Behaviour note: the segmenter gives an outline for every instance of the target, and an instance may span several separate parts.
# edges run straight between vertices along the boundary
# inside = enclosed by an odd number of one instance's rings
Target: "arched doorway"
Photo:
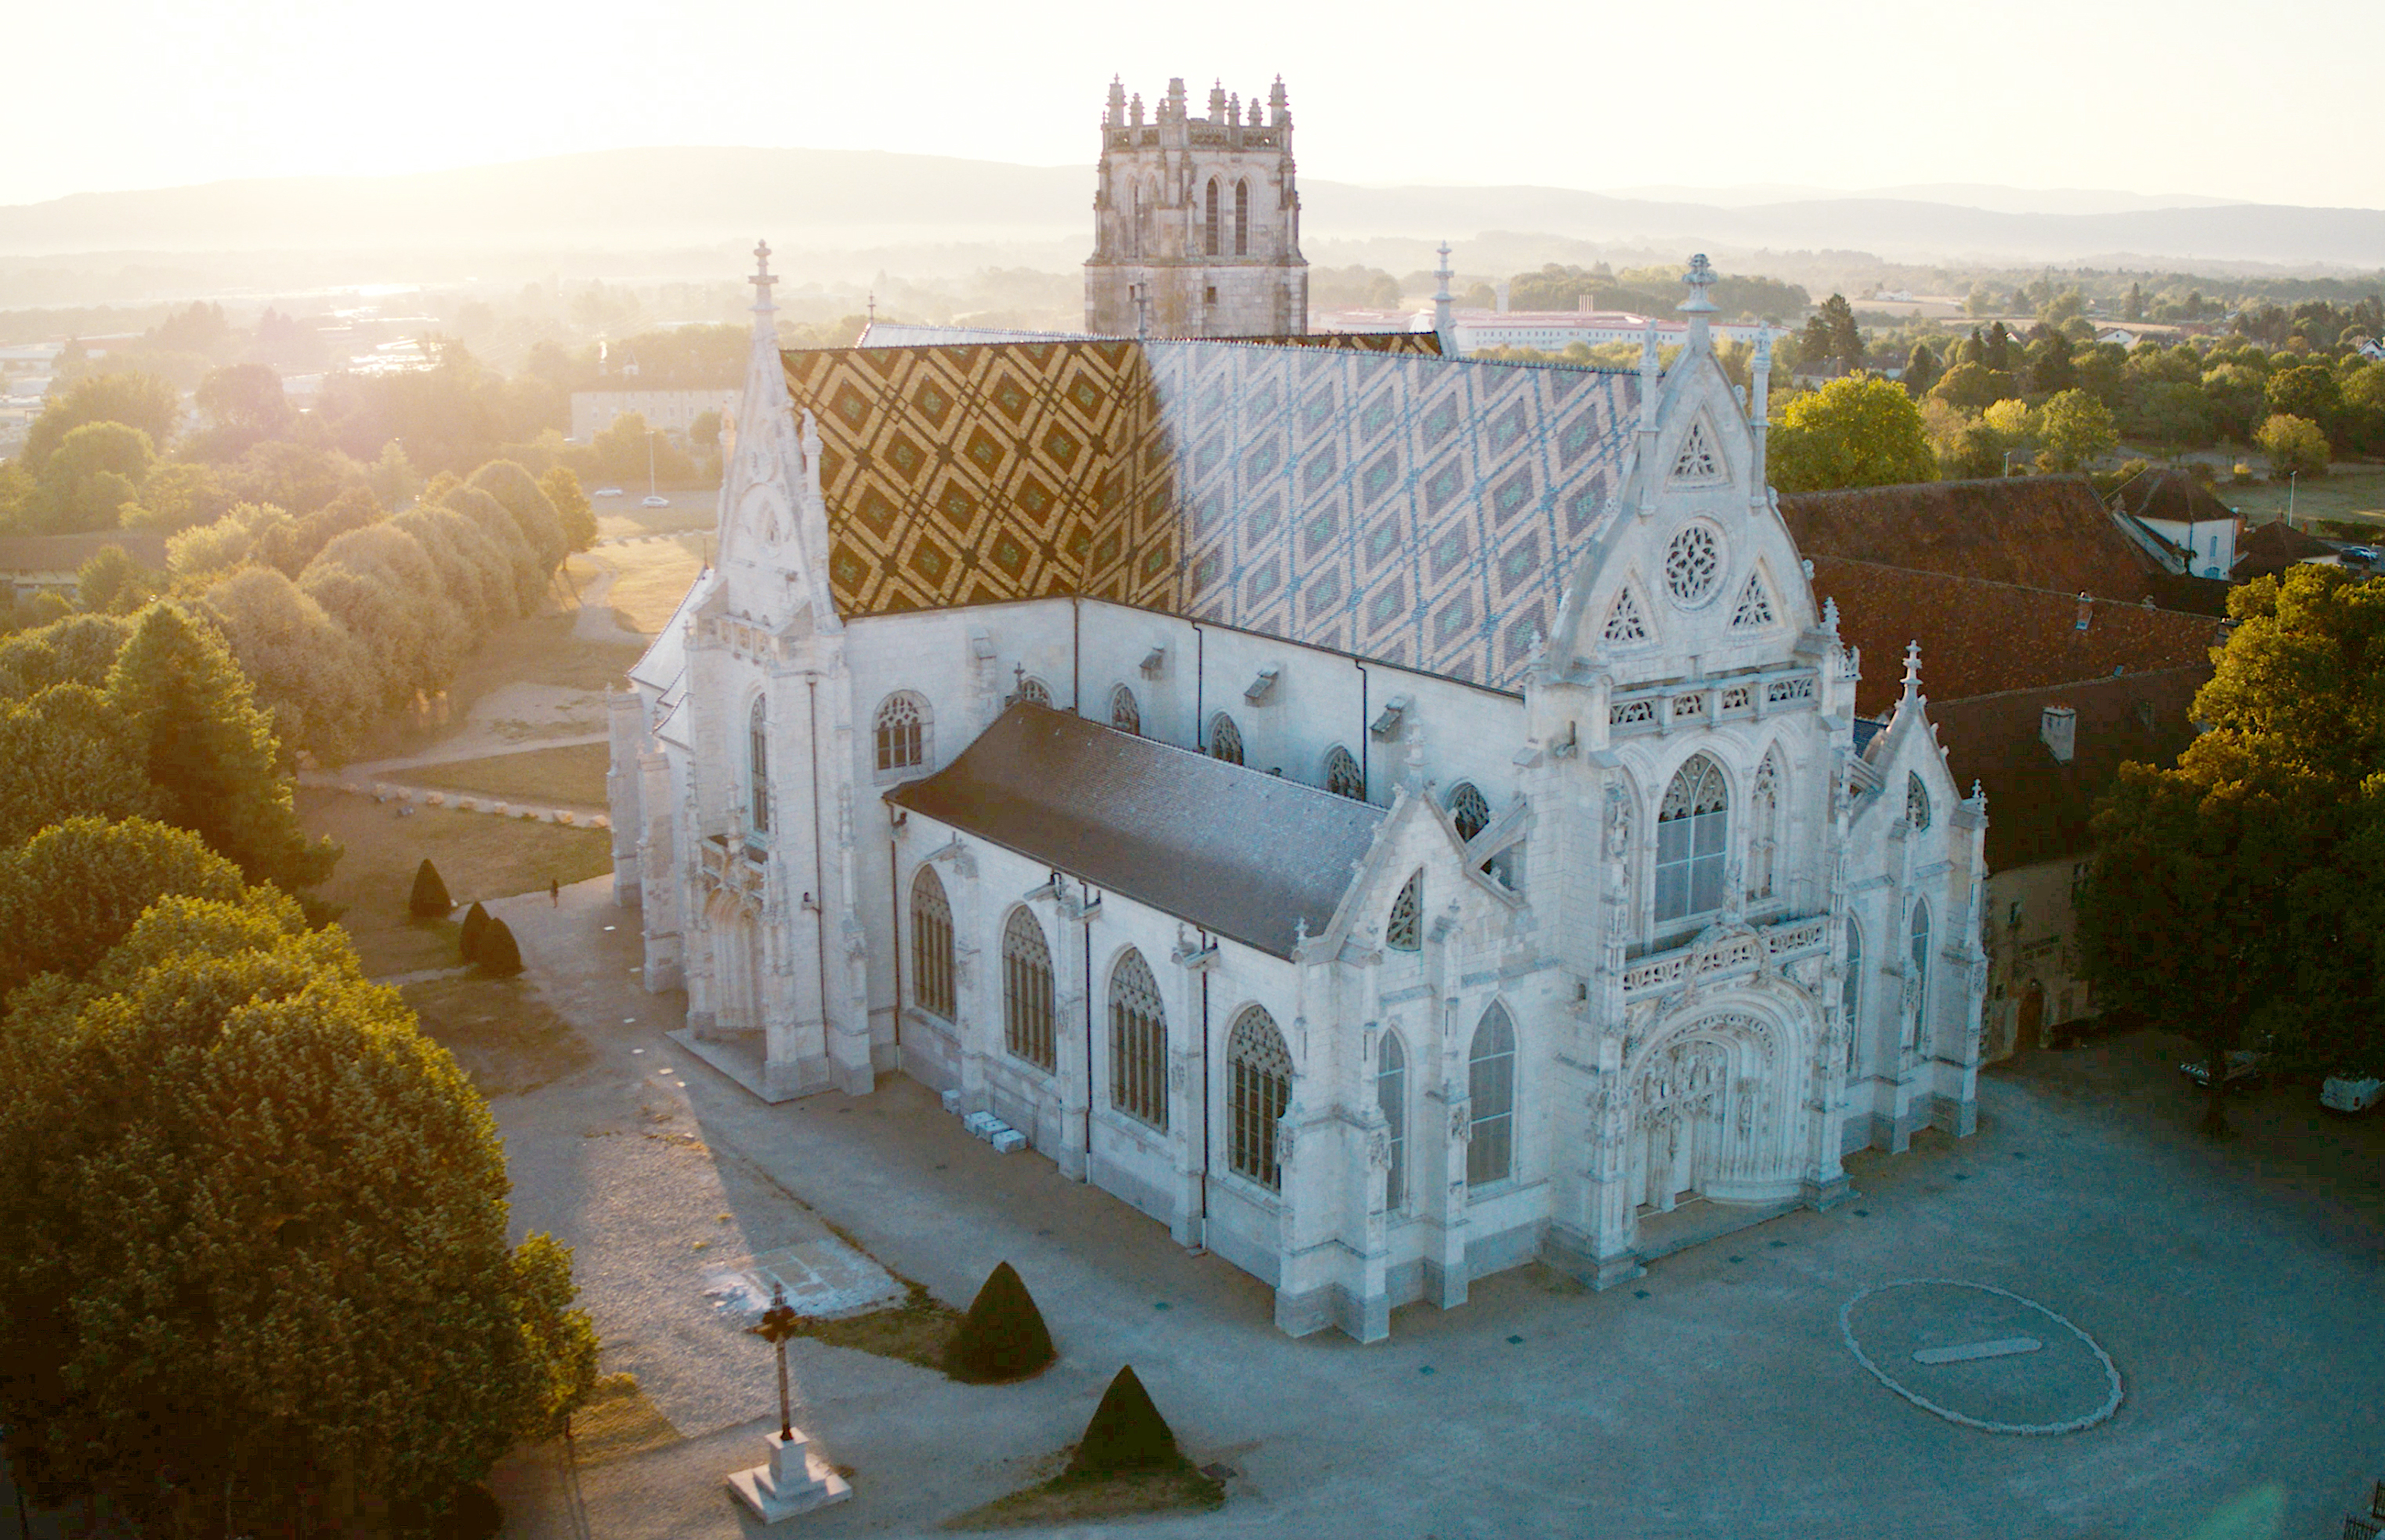
[[[1661,1034],[1630,1070],[1632,1124],[1627,1146],[1627,1188],[1638,1214],[1665,1214],[1694,1198],[1724,1203],[1768,1203],[1794,1194],[1799,1098],[1804,1049],[1792,1026],[1747,1011],[1718,1011]]]
[[[724,897],[716,900],[711,914],[717,1026],[723,1031],[758,1030],[763,1025],[761,988],[764,973],[761,929],[756,915],[748,908]]]

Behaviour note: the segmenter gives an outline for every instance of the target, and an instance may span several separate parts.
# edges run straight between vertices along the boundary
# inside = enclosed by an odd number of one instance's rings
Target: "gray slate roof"
[[[1290,958],[1299,921],[1312,937],[1324,931],[1385,813],[1380,808],[1100,726],[1068,714],[1024,702],[1014,705],[945,769],[891,789],[884,799],[1075,876],[1097,889],[1128,898],[1279,957]]]

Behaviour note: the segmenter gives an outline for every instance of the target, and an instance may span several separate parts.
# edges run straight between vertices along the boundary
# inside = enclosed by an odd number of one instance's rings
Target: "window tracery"
[[[1931,826],[1931,801],[1925,785],[1917,775],[1908,772],[1906,822],[1915,832],[1926,831]]]
[[[918,1009],[950,1021],[955,1014],[953,920],[949,901],[940,878],[931,867],[922,865],[914,878],[911,905],[913,1002]]]
[[[1656,828],[1655,918],[1662,925],[1720,909],[1723,903],[1729,814],[1727,784],[1718,764],[1703,752],[1685,763],[1671,779],[1659,811]]]
[[[1605,642],[1611,646],[1631,646],[1648,642],[1651,637],[1639,603],[1632,590],[1627,587],[1619,592],[1612,606],[1603,634]]]
[[[1009,1053],[1049,1073],[1055,1068],[1054,1024],[1054,977],[1049,947],[1039,922],[1025,907],[1015,908],[1005,926],[1003,948],[1005,973],[1005,1045]]]
[[[1378,1104],[1386,1122],[1388,1136],[1388,1167],[1385,1190],[1385,1210],[1395,1211],[1405,1205],[1405,1151],[1406,1128],[1405,1053],[1398,1035],[1387,1030],[1381,1039],[1376,1086]]]
[[[1409,877],[1395,898],[1386,925],[1386,945],[1392,950],[1413,951],[1420,950],[1421,894],[1422,872],[1420,868]]]
[[[1156,981],[1140,951],[1130,948],[1114,969],[1111,981],[1111,1097],[1114,1107],[1164,1133],[1168,1127],[1167,1073],[1167,1034],[1164,1008]]]
[[[1482,792],[1472,782],[1459,782],[1449,793],[1446,805],[1453,823],[1461,838],[1470,841],[1490,825],[1492,815],[1490,806]]]
[[[1468,1056],[1468,1101],[1470,1115],[1467,1153],[1467,1177],[1469,1187],[1505,1181],[1513,1174],[1516,1041],[1512,1020],[1504,1006],[1494,1003],[1481,1019],[1473,1038]]]
[[[1755,629],[1775,624],[1776,615],[1769,594],[1760,574],[1752,573],[1743,587],[1730,624],[1732,629]]]
[[[1114,729],[1140,736],[1142,729],[1139,704],[1131,688],[1120,683],[1112,692],[1110,706],[1110,722]]]
[[[1210,722],[1208,753],[1210,757],[1236,765],[1244,764],[1243,742],[1238,727],[1229,714],[1220,712]]]
[[[1702,481],[1718,479],[1723,473],[1719,457],[1715,449],[1704,416],[1692,422],[1679,449],[1670,475],[1671,479],[1682,481]]]
[[[918,767],[924,764],[928,714],[925,702],[914,693],[902,691],[889,697],[880,707],[874,723],[875,768],[880,774]]]
[[[1713,528],[1703,523],[1692,523],[1680,529],[1668,546],[1664,565],[1667,591],[1675,602],[1684,607],[1694,606],[1710,598],[1720,578],[1720,542]]]
[[[1326,757],[1324,771],[1324,788],[1330,792],[1353,800],[1363,801],[1365,795],[1363,775],[1358,761],[1345,749],[1336,744],[1330,750]]]
[[[767,697],[757,697],[753,703],[749,716],[748,749],[748,786],[751,830],[757,835],[767,835],[770,829],[772,813],[768,764]]]
[[[1277,1145],[1278,1123],[1288,1105],[1292,1066],[1286,1045],[1269,1012],[1255,1003],[1244,1009],[1236,1019],[1229,1037],[1227,1055],[1230,1076],[1230,1170],[1271,1190],[1281,1190]]]

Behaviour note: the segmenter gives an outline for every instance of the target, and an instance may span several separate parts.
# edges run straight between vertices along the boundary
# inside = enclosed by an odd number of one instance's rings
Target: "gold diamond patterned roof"
[[[1636,376],[1442,358],[1430,332],[1236,342],[1084,339],[793,351],[781,355],[793,404],[818,422],[832,601],[846,617],[1068,595],[1113,599],[1487,683],[1513,677],[1548,628],[1573,554],[1586,544],[1616,480]]]

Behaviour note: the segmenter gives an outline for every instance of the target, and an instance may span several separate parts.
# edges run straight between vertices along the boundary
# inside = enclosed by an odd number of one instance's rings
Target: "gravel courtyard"
[[[516,1223],[568,1240],[614,1369],[632,1371],[676,1439],[594,1464],[558,1446],[523,1454],[499,1472],[512,1535],[735,1536],[748,1532],[720,1478],[759,1459],[774,1403],[768,1350],[704,1293],[735,1261],[843,1238],[958,1306],[1000,1260],[1017,1264],[1050,1321],[1062,1361],[1026,1385],[969,1388],[905,1364],[799,1339],[790,1350],[802,1425],[853,1478],[854,1500],[785,1527],[807,1534],[914,1534],[1045,1473],[1038,1461],[1073,1438],[1118,1364],[1131,1361],[1194,1459],[1232,1468],[1222,1512],[1138,1525],[1153,1534],[1723,1536],[2270,1536],[2330,1534],[2385,1470],[2385,1310],[2379,1301],[2385,1116],[2351,1124],[2321,1115],[2308,1088],[2279,1087],[2242,1109],[2243,1136],[2216,1148],[2198,1139],[2174,1040],[2141,1034],[1983,1075],[1980,1134],[1960,1143],[1927,1135],[1909,1157],[1851,1161],[1860,1197],[1826,1214],[1797,1212],[1659,1262],[1637,1284],[1595,1295],[1538,1267],[1488,1280],[1463,1310],[1402,1309],[1387,1342],[1365,1348],[1330,1334],[1292,1342],[1273,1330],[1269,1291],[1215,1257],[1188,1257],[1155,1225],[1030,1154],[997,1156],[899,1075],[860,1100],[830,1094],[770,1109],[665,1040],[680,1008],[637,987],[634,913],[614,910],[605,880],[500,904],[546,1001],[578,1025],[593,1054],[589,1068],[496,1108],[516,1180]],[[1988,1422],[2080,1429],[2027,1435],[1981,1430],[1917,1403]],[[1984,1286],[1880,1292],[1914,1278]],[[2124,1395],[2098,1422],[2109,1381],[2100,1353]]]

